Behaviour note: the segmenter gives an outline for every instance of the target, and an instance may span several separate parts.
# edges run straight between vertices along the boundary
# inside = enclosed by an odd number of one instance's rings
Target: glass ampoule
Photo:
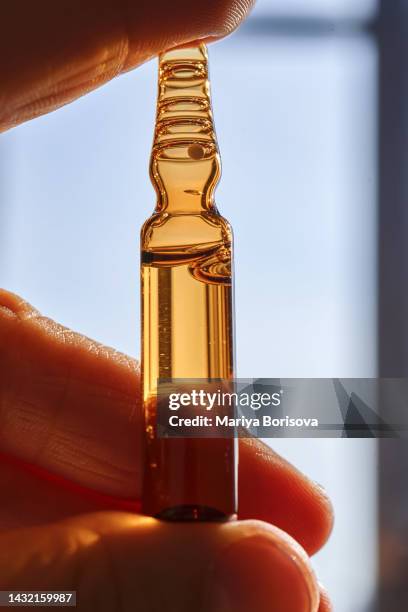
[[[214,190],[220,176],[220,160],[213,123],[208,75],[207,47],[201,46],[176,49],[162,54],[159,59],[159,85],[155,131],[150,166],[150,175],[157,194],[157,203],[154,213],[142,226],[141,236],[142,328],[142,371],[145,461],[143,480],[142,509],[146,514],[169,520],[225,520],[237,514],[236,471],[237,461],[236,440],[229,438],[158,438],[156,414],[157,379],[181,378],[229,381],[234,375],[234,334],[232,268],[232,236],[230,224],[219,214],[214,201]]]

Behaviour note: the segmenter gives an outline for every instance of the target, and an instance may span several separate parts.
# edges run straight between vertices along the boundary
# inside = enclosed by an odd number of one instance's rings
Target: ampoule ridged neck
[[[197,203],[206,209],[211,208],[213,191],[220,174],[220,162],[211,106],[207,51],[204,44],[196,47],[175,49],[162,54],[159,59],[159,82],[156,121],[151,161],[151,177],[159,197],[159,208],[166,207],[171,199],[173,206],[190,208],[195,205],[191,198],[195,196]]]

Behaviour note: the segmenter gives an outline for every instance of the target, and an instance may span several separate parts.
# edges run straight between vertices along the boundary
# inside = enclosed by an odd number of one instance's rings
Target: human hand
[[[138,366],[132,359],[63,328],[42,316],[18,297],[0,290],[0,485],[3,493],[0,511],[0,590],[78,590],[78,610],[171,612],[210,611],[259,612],[272,609],[282,612],[329,611],[330,604],[317,585],[307,557],[322,547],[332,527],[331,506],[321,489],[258,441],[240,440],[240,521],[224,524],[169,524],[138,515],[142,471],[137,446],[141,433]],[[234,29],[250,8],[251,0],[207,0],[206,4],[180,0],[155,3],[105,0],[16,0],[3,6],[0,24],[0,131],[55,109],[172,46],[201,39],[207,41],[224,36]]]
[[[208,0],[201,2],[186,0],[35,0],[5,0],[1,5],[0,34],[0,132],[27,120],[53,110],[92,90],[116,76],[137,66],[166,49],[198,40],[206,42],[223,37],[236,28],[250,10],[253,0]]]
[[[47,319],[15,295],[0,290],[0,396],[1,416],[0,439],[0,486],[3,493],[0,511],[0,590],[78,590],[78,610],[115,612],[128,610],[180,612],[203,611],[260,612],[273,609],[279,612],[326,612],[331,608],[326,596],[322,595],[319,608],[319,589],[307,558],[323,545],[332,527],[331,505],[320,488],[257,440],[240,440],[239,488],[239,521],[223,524],[182,524],[162,522],[137,514],[141,485],[141,470],[137,442],[141,436],[139,372],[136,362],[110,348],[106,348]]]

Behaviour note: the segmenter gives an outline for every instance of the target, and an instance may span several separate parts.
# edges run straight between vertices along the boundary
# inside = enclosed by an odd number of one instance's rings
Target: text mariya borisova
[[[270,415],[264,415],[260,418],[237,417],[219,416],[218,415],[214,418],[208,416],[198,415],[194,417],[180,417],[177,415],[171,415],[168,420],[170,427],[185,427],[200,428],[205,427],[234,428],[243,427],[247,429],[263,426],[264,427],[319,427],[319,420],[315,418],[291,417],[288,416],[277,418]]]

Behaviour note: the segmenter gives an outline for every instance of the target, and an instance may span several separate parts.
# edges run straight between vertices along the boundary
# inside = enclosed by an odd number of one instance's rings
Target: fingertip
[[[188,0],[175,0],[170,4],[164,0],[146,5],[142,8],[133,2],[128,3],[126,18],[126,29],[128,33],[129,43],[128,53],[122,70],[126,71],[170,48],[187,46],[199,43],[209,43],[225,37],[234,31],[248,15],[255,0],[209,0],[204,3],[192,3]]]
[[[277,610],[285,610],[285,612],[310,612],[318,610],[319,600],[319,591],[316,579],[308,558],[301,546],[288,535],[277,528],[259,521],[245,521],[230,526],[229,530],[239,536],[230,543],[219,555],[214,570],[214,584],[213,597],[215,610],[228,608],[237,612],[253,610],[269,612],[272,606]],[[219,603],[220,594],[224,598],[223,607]]]
[[[194,598],[194,609],[201,611],[268,612],[273,609],[289,612],[317,612],[319,604],[319,587],[306,552],[287,534],[277,528],[260,521],[233,521],[220,524],[198,523],[172,523],[146,518],[141,522],[132,517],[126,519],[127,527],[122,528],[123,514],[118,520],[119,532],[107,537],[113,551],[120,549],[131,564],[123,573],[125,580],[135,588],[135,578],[154,584],[159,584],[177,597],[177,609],[173,601],[169,609],[190,610]],[[102,515],[98,520],[112,524],[112,519]]]
[[[324,586],[319,583],[320,593],[320,600],[319,605],[318,612],[332,612],[334,608],[333,607],[331,602],[327,591]]]
[[[323,546],[330,534],[333,524],[333,510],[330,500],[322,487],[311,480],[269,447],[257,439],[240,439],[240,519],[256,517],[264,521],[273,523],[299,541],[308,554],[313,554]]]
[[[48,0],[38,3],[17,2],[8,4],[0,24],[0,36],[5,50],[0,59],[0,73],[3,97],[7,102],[0,110],[0,132],[64,105],[105,83],[119,74],[137,66],[166,50],[195,40],[208,41],[224,37],[238,26],[250,10],[254,0],[209,0],[197,3],[185,0],[146,2],[134,0],[123,0],[119,3],[112,0],[60,0],[56,2]]]
[[[6,290],[4,288],[0,288],[0,311],[9,317],[11,316],[22,319],[38,314],[38,312],[32,305],[16,294]]]
[[[309,554],[313,554],[322,548],[329,538],[333,530],[335,517],[334,508],[333,504],[324,487],[318,483],[310,480],[316,499],[316,510],[320,517],[320,521],[321,527],[319,535],[312,543],[312,547]]]
[[[206,35],[208,40],[211,39],[213,40],[227,36],[235,30],[248,15],[254,3],[254,0],[216,0],[206,5],[211,9],[207,13],[210,19],[210,24],[209,31]]]

